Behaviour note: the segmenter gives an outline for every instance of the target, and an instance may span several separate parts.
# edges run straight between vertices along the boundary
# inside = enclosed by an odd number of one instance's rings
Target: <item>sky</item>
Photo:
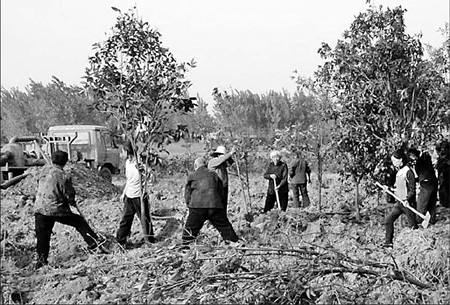
[[[116,22],[117,14],[111,7],[117,7],[124,13],[135,5],[140,17],[161,33],[163,45],[168,48],[179,62],[196,61],[198,66],[185,75],[193,83],[188,93],[192,96],[198,95],[212,106],[212,88],[248,90],[261,95],[271,90],[295,92],[295,82],[291,78],[295,69],[302,76],[311,77],[322,61],[317,52],[323,41],[333,47],[358,14],[370,8],[365,0],[276,0],[130,0],[1,0],[1,86],[7,89],[14,87],[22,90],[33,81],[49,84],[53,75],[68,84],[81,86],[89,56],[94,54],[92,44],[106,40]],[[408,35],[422,34],[422,42],[437,47],[445,40],[439,31],[449,20],[449,0],[372,0],[371,4],[393,8],[400,5],[407,9],[405,20]]]

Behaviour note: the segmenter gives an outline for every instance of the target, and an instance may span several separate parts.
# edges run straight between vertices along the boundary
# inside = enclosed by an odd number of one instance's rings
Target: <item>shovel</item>
[[[416,210],[408,204],[406,203],[397,196],[392,192],[388,189],[385,189],[385,186],[384,186],[378,182],[376,182],[376,185],[381,188],[387,193],[392,196],[397,200],[402,203],[402,205],[409,209],[423,219],[423,222],[420,224],[424,227],[422,228],[426,228],[428,227],[431,216],[429,212],[427,210],[426,215],[424,215]]]
[[[278,191],[276,187],[277,186],[276,183],[276,178],[273,178],[274,184],[274,189],[276,196],[277,205],[280,210],[281,210],[281,207],[279,197]]]

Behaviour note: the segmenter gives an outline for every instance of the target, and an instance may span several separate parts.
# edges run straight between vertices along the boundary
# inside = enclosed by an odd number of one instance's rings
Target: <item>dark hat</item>
[[[418,158],[420,157],[420,151],[417,149],[412,147],[412,149],[411,147],[408,151],[408,154],[411,154]]]

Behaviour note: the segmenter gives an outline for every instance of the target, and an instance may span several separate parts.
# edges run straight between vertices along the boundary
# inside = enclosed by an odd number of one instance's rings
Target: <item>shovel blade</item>
[[[421,224],[424,229],[425,227],[425,230],[428,226],[430,221],[431,216],[429,212],[428,211],[425,215],[425,217]]]

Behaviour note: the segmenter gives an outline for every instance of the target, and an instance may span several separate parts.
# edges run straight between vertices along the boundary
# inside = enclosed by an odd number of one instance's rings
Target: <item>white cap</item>
[[[223,146],[218,146],[215,152],[213,153],[218,154],[226,154],[226,148]]]

